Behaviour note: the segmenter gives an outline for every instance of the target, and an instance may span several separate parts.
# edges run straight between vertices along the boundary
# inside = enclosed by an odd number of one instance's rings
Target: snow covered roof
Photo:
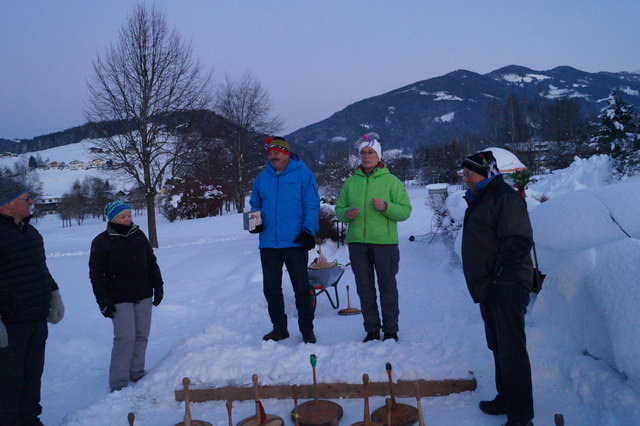
[[[514,153],[502,148],[493,147],[489,147],[482,150],[483,151],[491,151],[496,159],[497,164],[499,169],[501,173],[511,173],[529,168],[523,164],[517,157]],[[460,176],[462,176],[462,170],[460,170],[456,173]]]

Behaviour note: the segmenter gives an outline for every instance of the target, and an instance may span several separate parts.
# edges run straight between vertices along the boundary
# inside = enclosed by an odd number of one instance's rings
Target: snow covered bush
[[[165,191],[161,201],[161,210],[164,216],[172,222],[176,220],[184,220],[214,216],[222,214],[225,203],[230,201],[230,196],[224,192],[223,184],[204,179],[187,180],[179,178],[175,178],[170,182],[165,185]]]

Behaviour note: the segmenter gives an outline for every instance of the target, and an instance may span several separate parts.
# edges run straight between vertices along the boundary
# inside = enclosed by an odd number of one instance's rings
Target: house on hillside
[[[68,168],[71,170],[76,170],[87,169],[88,167],[86,163],[82,161],[78,160],[73,160],[68,164]]]
[[[0,155],[0,157],[18,157],[18,155],[10,152],[2,152]]]
[[[98,158],[97,159],[93,159],[90,163],[92,167],[99,168],[104,168],[106,164],[106,161],[102,159]]]
[[[60,167],[61,162],[53,161],[47,164],[47,167],[50,169],[54,169]]]

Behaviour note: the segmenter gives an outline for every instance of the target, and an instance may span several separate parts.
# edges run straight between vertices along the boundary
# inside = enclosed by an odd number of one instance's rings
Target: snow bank
[[[604,155],[596,155],[587,159],[583,159],[576,157],[568,168],[554,171],[550,174],[541,176],[534,176],[533,178],[536,182],[529,184],[527,190],[527,194],[535,198],[539,198],[544,195],[545,197],[552,198],[565,193],[590,187],[594,187],[604,185],[610,182],[612,169],[610,157]]]
[[[584,250],[565,260],[556,267],[549,271],[542,290],[538,297],[532,313],[534,320],[541,326],[545,325],[557,329],[564,329],[565,344],[574,344],[576,350],[602,360],[629,378],[634,387],[640,388],[640,339],[637,331],[640,327],[640,306],[637,302],[640,298],[640,240],[628,238]]]
[[[636,331],[640,328],[640,306],[636,303],[640,296],[640,224],[637,219],[640,202],[636,194],[640,194],[640,180],[633,179],[628,182],[586,189],[565,194],[541,204],[531,212],[531,216],[540,267],[547,277],[532,313],[534,320],[543,321],[558,329],[564,329],[567,341],[574,342],[577,350],[602,360],[631,379],[636,386],[640,386],[640,340]]]

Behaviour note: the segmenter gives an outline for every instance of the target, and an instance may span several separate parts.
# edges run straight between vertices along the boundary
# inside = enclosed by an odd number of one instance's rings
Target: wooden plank
[[[477,386],[475,378],[466,379],[400,381],[394,383],[393,388],[396,397],[416,397],[414,383],[418,383],[420,387],[420,397],[441,396],[456,393],[475,390]],[[228,387],[193,389],[189,390],[190,402],[201,402],[215,400],[226,400],[241,401],[254,399],[254,392],[253,387]],[[352,398],[363,398],[363,384],[333,383],[318,383],[317,388],[318,398],[327,399]],[[261,399],[292,399],[291,385],[266,385],[257,387]],[[389,396],[389,382],[370,382],[367,386],[369,396]],[[297,385],[296,390],[298,399],[308,399],[313,398],[312,385]],[[175,390],[175,397],[177,401],[184,401],[184,390]]]

